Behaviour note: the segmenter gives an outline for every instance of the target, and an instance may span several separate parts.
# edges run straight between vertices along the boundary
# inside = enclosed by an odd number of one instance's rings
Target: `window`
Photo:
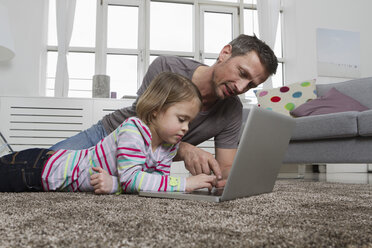
[[[70,44],[69,51],[67,55],[67,63],[69,75],[69,84],[68,97],[92,97],[92,80],[95,68],[95,60],[96,12],[96,5],[95,1],[87,0],[77,0],[75,9],[74,24]],[[55,79],[58,55],[57,38],[56,5],[56,0],[49,0],[49,14],[48,37],[47,67],[46,96],[55,96]]]
[[[110,75],[110,88],[112,92],[117,92],[118,97],[135,95],[137,91],[137,64],[138,56],[134,55],[107,54],[107,75]]]
[[[200,60],[204,63],[211,65],[216,62],[220,51],[224,45],[228,44],[234,37],[238,36],[238,9],[235,7],[227,7],[208,5],[204,5],[200,7]]]
[[[244,33],[250,35],[255,34],[260,39],[259,31],[259,27],[257,11],[256,5],[258,0],[244,0],[244,2],[248,4],[246,8],[244,8]],[[277,57],[279,62],[276,74],[271,77],[273,87],[279,87],[284,84],[283,65],[283,61],[282,40],[281,35],[282,31],[281,16],[282,16],[280,12],[276,35],[276,39],[275,43],[274,52]],[[262,89],[263,85],[261,84],[254,90],[249,91],[245,94],[245,98],[252,104],[257,104],[257,99],[255,95],[256,90]]]
[[[92,97],[92,75],[94,75],[94,53],[69,52],[67,59],[68,63],[69,81],[69,97]]]
[[[150,6],[150,50],[181,52],[193,52],[193,26],[192,28],[193,20],[192,15],[193,9],[193,5],[189,4],[170,3],[160,2],[155,2],[151,1]],[[169,21],[174,20],[176,21]]]
[[[106,74],[110,76],[110,88],[111,92],[115,92],[119,98],[126,96],[135,95],[137,91],[138,79],[138,67],[139,47],[138,43],[139,37],[139,5],[120,2],[108,2],[107,7],[107,24],[102,28],[103,30],[107,29],[107,50],[102,50],[101,55],[106,60],[96,62],[101,65],[101,70],[100,74]],[[102,44],[104,44],[103,37],[98,38]],[[107,63],[104,65],[104,61]]]
[[[55,83],[55,79],[58,56],[56,18],[56,0],[49,0],[48,40],[46,92],[46,96],[81,97],[92,97],[92,79],[94,74],[106,74],[110,76],[110,90],[117,93],[118,97],[134,96],[150,63],[159,55],[174,55],[197,60],[209,65],[214,64],[217,58],[221,48],[241,33],[258,35],[257,0],[96,0],[77,0],[76,5],[73,29],[67,55],[66,54],[69,80],[68,93],[59,92]],[[283,66],[281,36],[281,24],[279,24],[276,45],[274,49],[281,62],[276,75],[272,77],[274,88],[283,84]],[[254,103],[255,97],[252,92],[248,92],[245,98]]]
[[[108,5],[107,39],[107,47],[112,48],[122,48],[137,49],[138,45],[138,6],[128,6]]]

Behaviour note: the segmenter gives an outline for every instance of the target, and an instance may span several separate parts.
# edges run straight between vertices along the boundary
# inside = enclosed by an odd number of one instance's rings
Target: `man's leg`
[[[99,121],[99,122],[88,129],[81,132],[71,137],[59,142],[48,149],[54,150],[55,151],[60,149],[77,150],[86,149],[90,147],[94,146],[101,140],[108,135],[106,133],[101,121]]]

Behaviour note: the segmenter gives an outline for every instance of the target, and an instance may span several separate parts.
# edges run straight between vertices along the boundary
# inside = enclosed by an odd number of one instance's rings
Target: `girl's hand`
[[[108,174],[108,172],[104,170],[100,167],[92,167],[93,170],[99,173],[91,175],[90,180],[91,185],[94,187],[94,193],[97,194],[107,194],[111,193],[113,185],[112,177]]]
[[[212,175],[201,174],[194,176],[187,177],[186,179],[186,192],[190,192],[196,190],[196,189],[207,188],[211,191],[214,185],[215,187],[216,183],[216,176]]]

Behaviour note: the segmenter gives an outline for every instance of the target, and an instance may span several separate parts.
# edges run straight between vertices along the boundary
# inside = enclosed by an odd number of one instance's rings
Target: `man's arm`
[[[203,173],[206,174],[210,174],[212,170],[218,179],[227,179],[232,164],[237,151],[237,149],[233,149],[215,148],[216,158],[212,154],[185,142],[181,142],[179,148],[177,155],[174,159],[178,161],[182,159],[185,163],[185,167],[189,170],[192,175],[195,175]]]
[[[201,149],[197,147],[185,142],[181,142],[179,146],[178,152],[174,160],[177,161],[184,161],[186,169],[193,175],[197,175],[203,173],[209,175],[213,171],[217,179],[222,179],[221,169],[217,161],[212,154]]]
[[[203,173],[209,175],[213,171],[219,181],[217,183],[216,187],[223,187],[225,184],[228,176],[237,151],[237,149],[231,149],[217,148],[215,149],[216,157],[214,158],[212,154],[185,142],[181,142],[179,148],[177,155],[175,158],[176,161],[183,160],[185,164],[186,169],[193,175],[197,175]]]
[[[235,157],[237,150],[238,149],[232,149],[216,148],[215,151],[216,155],[216,159],[218,162],[221,169],[222,177],[224,179],[218,182],[216,187],[223,187],[225,184],[228,176]]]

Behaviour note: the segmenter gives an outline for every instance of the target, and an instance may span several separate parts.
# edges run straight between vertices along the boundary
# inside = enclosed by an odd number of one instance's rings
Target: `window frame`
[[[145,42],[146,38],[145,25],[141,20],[144,20],[145,15],[144,10],[144,2],[136,0],[97,0],[97,20],[96,25],[97,29],[96,42],[96,51],[95,70],[95,74],[106,74],[107,70],[107,54],[120,55],[135,55],[138,57],[137,62],[137,89],[140,85],[142,80],[139,79],[144,77],[145,66],[140,62],[144,60]],[[138,34],[137,49],[133,49],[127,48],[128,49],[118,48],[108,48],[107,45],[108,23],[108,5],[115,6],[123,6],[138,7]]]
[[[234,7],[225,7],[207,4],[202,4],[199,8],[199,20],[200,18],[199,25],[199,43],[198,41],[199,47],[199,58],[198,58],[202,63],[206,59],[217,59],[219,55],[219,53],[209,53],[205,52],[204,43],[205,32],[204,31],[204,14],[207,12],[213,13],[230,14],[232,15],[232,36],[236,38],[239,34],[239,25],[238,8]]]
[[[244,9],[252,9],[257,11],[257,5],[250,3],[244,3],[244,0],[237,0],[237,2],[224,2],[209,0],[96,0],[96,34],[95,47],[69,47],[69,52],[95,53],[95,66],[94,70],[95,74],[106,74],[107,68],[107,54],[126,55],[135,55],[138,57],[137,62],[137,88],[139,88],[149,65],[150,60],[150,56],[171,55],[189,57],[202,62],[206,59],[217,59],[219,53],[204,53],[204,19],[203,14],[206,12],[229,13],[233,15],[232,22],[233,27],[232,31],[234,37],[244,33]],[[191,4],[193,8],[192,18],[193,22],[192,26],[193,34],[193,51],[189,52],[183,52],[160,50],[150,50],[150,8],[151,2],[175,3],[184,4]],[[108,5],[129,6],[138,7],[138,36],[137,49],[107,48],[108,20]],[[280,29],[282,33],[282,57],[278,57],[278,61],[282,64],[282,85],[284,84],[285,74],[285,51],[283,51],[283,22],[282,7],[280,11],[281,19],[281,25]],[[58,46],[47,46],[47,52],[58,52]],[[250,99],[243,95],[241,99],[250,103]],[[47,68],[47,62],[45,62],[45,68]],[[46,83],[44,92],[46,92]],[[46,74],[45,79],[48,79]]]

